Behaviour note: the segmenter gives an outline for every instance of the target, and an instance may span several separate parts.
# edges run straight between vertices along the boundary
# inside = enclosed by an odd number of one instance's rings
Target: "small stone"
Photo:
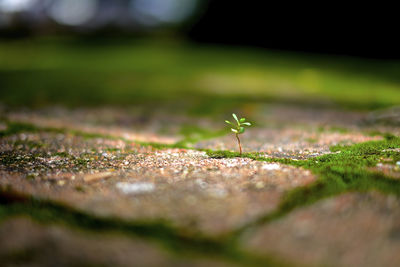
[[[262,167],[263,170],[278,170],[280,169],[280,165],[276,163],[271,163],[273,164],[264,164]]]
[[[257,189],[261,189],[265,187],[265,186],[264,182],[260,181],[255,184],[255,185]]]
[[[227,194],[226,190],[222,188],[213,188],[209,190],[208,191],[209,195],[213,196],[211,197],[219,198],[223,198],[228,195]]]
[[[207,188],[207,182],[206,182],[201,179],[196,179],[195,182],[201,189],[203,189]]]
[[[109,178],[112,174],[112,172],[99,172],[101,173],[97,173],[85,175],[84,180],[86,182],[91,182],[96,181],[102,179]]]
[[[130,183],[124,182],[118,182],[116,185],[117,188],[125,194],[134,194],[147,193],[151,192],[155,190],[155,186],[153,183],[143,182]]]

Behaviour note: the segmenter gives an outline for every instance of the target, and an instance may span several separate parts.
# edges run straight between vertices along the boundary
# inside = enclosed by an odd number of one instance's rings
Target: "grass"
[[[353,109],[372,109],[400,104],[400,62],[394,62],[338,57],[333,57],[250,49],[207,46],[200,47],[192,44],[148,41],[141,40],[87,43],[72,39],[30,39],[21,41],[5,42],[0,43],[0,97],[2,102],[8,105],[25,106],[38,106],[60,104],[72,106],[86,105],[139,105],[166,108],[180,112],[184,111],[190,114],[214,114],[229,110],[247,103],[276,101],[308,105],[338,105]]]

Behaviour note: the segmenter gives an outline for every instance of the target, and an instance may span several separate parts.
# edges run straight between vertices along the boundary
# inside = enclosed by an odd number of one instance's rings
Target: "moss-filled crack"
[[[275,259],[253,255],[243,251],[234,243],[230,239],[206,237],[200,234],[194,234],[185,230],[176,228],[164,221],[128,221],[117,218],[107,217],[99,217],[82,212],[63,204],[48,200],[39,199],[14,191],[10,188],[4,188],[0,187],[0,222],[8,218],[20,215],[28,216],[34,220],[43,223],[60,224],[98,233],[105,232],[115,232],[130,236],[148,239],[159,243],[171,251],[177,253],[181,256],[206,256],[231,262],[246,266],[282,266],[286,264]]]
[[[191,149],[205,152],[212,158],[226,158],[243,157],[261,161],[280,163],[311,170],[318,178],[314,183],[288,191],[284,196],[278,208],[272,212],[268,213],[232,232],[226,241],[206,240],[204,244],[201,238],[193,238],[192,250],[196,250],[197,242],[202,245],[210,242],[211,251],[217,251],[231,258],[228,254],[232,253],[231,249],[236,246],[236,238],[248,229],[265,224],[289,214],[294,209],[314,203],[325,198],[352,191],[364,192],[376,190],[385,194],[392,194],[400,197],[400,181],[386,176],[379,172],[371,171],[370,167],[375,167],[377,163],[382,162],[394,164],[400,160],[400,153],[397,149],[400,145],[400,138],[387,133],[384,140],[372,141],[346,146],[337,146],[331,147],[332,153],[303,160],[294,160],[286,158],[267,158],[261,153],[245,153],[241,155],[237,152],[190,148],[183,142],[171,144],[140,142],[113,136],[97,134],[93,134],[65,129],[51,128],[42,128],[29,124],[15,124],[0,135],[12,134],[18,131],[37,131],[66,132],[90,138],[96,137],[122,140],[129,143],[133,142],[143,146],[148,146],[158,149],[174,148]],[[127,228],[119,228],[119,222],[109,227],[107,222],[104,227],[123,229],[121,231],[133,231],[127,226],[122,226]],[[182,239],[174,229],[174,241]],[[184,240],[179,243],[184,245]]]
[[[348,146],[336,146],[331,148],[333,153],[324,155],[306,160],[293,161],[289,159],[269,158],[253,155],[250,157],[258,160],[272,162],[277,162],[311,170],[318,178],[315,182],[307,186],[299,187],[287,192],[277,209],[272,212],[260,217],[236,230],[233,235],[238,236],[249,228],[259,226],[277,219],[289,213],[296,208],[308,205],[325,198],[352,191],[365,192],[375,190],[385,194],[391,194],[400,197],[400,181],[386,176],[379,172],[370,171],[367,167],[372,167],[383,160],[389,160],[393,163],[399,161],[400,153],[393,149],[400,147],[400,138],[388,134],[385,139],[380,141],[371,141]]]
[[[6,123],[7,127],[6,129],[0,131],[0,137],[3,137],[21,133],[36,133],[41,132],[58,133],[69,134],[89,139],[96,138],[102,138],[112,140],[120,140],[128,144],[133,143],[144,146],[149,146],[158,149],[178,148],[181,149],[195,149],[190,146],[190,144],[201,141],[221,136],[227,133],[224,129],[222,130],[213,131],[200,128],[186,128],[182,129],[183,138],[175,143],[169,144],[153,142],[148,142],[128,139],[121,136],[117,136],[109,134],[102,134],[89,132],[61,127],[43,127],[31,123],[18,121],[12,121],[5,119],[1,120]]]

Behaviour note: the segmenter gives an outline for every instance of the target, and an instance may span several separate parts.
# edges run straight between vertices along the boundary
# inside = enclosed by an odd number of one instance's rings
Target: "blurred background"
[[[400,58],[396,16],[390,12],[390,6],[382,10],[375,6],[305,6],[264,4],[254,1],[166,0],[0,0],[0,102],[5,105],[34,106],[61,104],[70,106],[79,105],[154,105],[171,106],[200,114],[247,103],[279,102],[300,105],[331,106],[355,109],[374,109],[397,105],[400,101]]]

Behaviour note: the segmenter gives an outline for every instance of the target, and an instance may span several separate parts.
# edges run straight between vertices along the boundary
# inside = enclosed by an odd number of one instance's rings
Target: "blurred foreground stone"
[[[349,193],[324,200],[310,206],[298,209],[287,216],[246,234],[242,241],[247,245],[249,250],[261,253],[273,253],[283,258],[297,259],[299,263],[314,266],[398,266],[400,259],[400,200],[393,196],[386,196],[376,193]]]

